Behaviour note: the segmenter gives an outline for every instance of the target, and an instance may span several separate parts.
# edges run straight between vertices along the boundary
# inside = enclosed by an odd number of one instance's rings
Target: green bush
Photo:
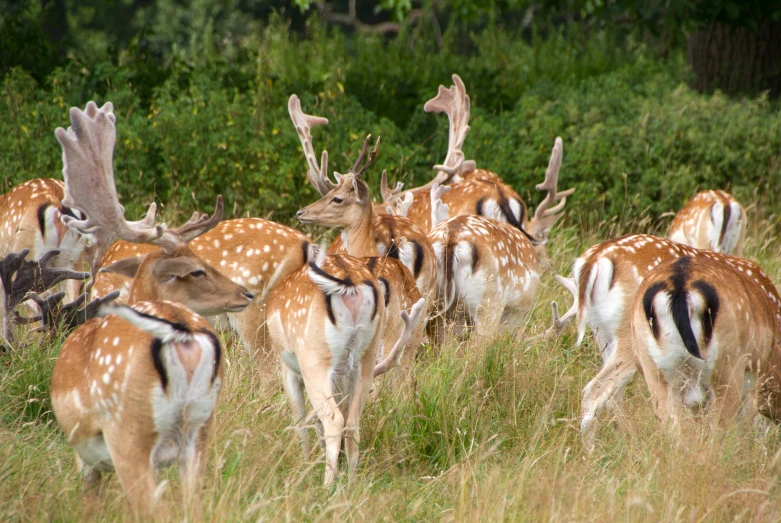
[[[93,100],[114,102],[119,121],[115,168],[121,199],[128,204],[128,217],[136,217],[153,197],[176,210],[211,209],[217,193],[225,195],[228,215],[268,216],[289,223],[297,209],[318,197],[305,180],[305,162],[286,108],[290,93],[301,95],[304,111],[327,117],[331,124],[314,132],[315,150],[330,150],[330,170],[347,170],[367,133],[383,136],[378,163],[368,177],[376,192],[381,171],[416,186],[431,178],[431,166],[444,158],[448,120],[423,113],[422,106],[455,71],[463,77],[472,100],[472,129],[464,147],[467,156],[504,177],[533,205],[541,199],[532,188],[542,180],[555,136],[563,136],[565,147],[560,186],[577,186],[570,213],[584,222],[645,214],[652,219],[677,208],[699,188],[728,188],[748,202],[755,192],[778,186],[781,163],[781,122],[778,105],[763,98],[733,100],[720,95],[702,96],[687,88],[688,72],[682,56],[674,53],[664,61],[648,56],[641,46],[618,48],[607,34],[584,35],[564,30],[527,42],[495,27],[473,35],[475,52],[462,53],[448,32],[440,49],[423,30],[389,41],[365,36],[348,37],[312,22],[305,37],[291,32],[278,19],[226,55],[215,52],[196,58],[182,54],[161,62],[149,57],[141,34],[127,50],[100,58],[75,55],[41,81],[25,69],[11,69],[0,83],[0,132],[5,138],[0,157],[5,190],[28,178],[61,176],[60,150],[52,131],[67,124],[67,109]]]

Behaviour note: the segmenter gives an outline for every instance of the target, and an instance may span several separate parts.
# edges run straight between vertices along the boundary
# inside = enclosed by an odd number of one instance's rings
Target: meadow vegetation
[[[573,259],[595,242],[627,232],[666,232],[670,215],[700,188],[730,189],[750,211],[746,253],[780,284],[777,189],[781,186],[781,118],[778,104],[763,96],[735,98],[698,94],[689,88],[690,74],[679,50],[662,57],[642,44],[603,32],[586,34],[574,28],[524,38],[491,26],[468,36],[469,46],[448,31],[440,45],[424,30],[407,32],[390,41],[375,37],[348,38],[313,19],[298,33],[273,16],[270,23],[227,50],[173,53],[163,61],[150,60],[142,37],[122,52],[79,52],[49,69],[0,68],[0,191],[33,177],[61,177],[61,153],[52,130],[67,123],[67,110],[91,100],[114,102],[119,124],[114,172],[131,220],[152,197],[163,205],[166,218],[181,217],[194,209],[209,211],[218,192],[226,197],[226,217],[261,216],[292,224],[295,211],[318,197],[305,180],[305,163],[285,106],[289,94],[299,94],[307,111],[330,118],[330,126],[315,133],[316,147],[330,150],[332,170],[347,170],[367,133],[382,135],[381,153],[367,181],[377,194],[381,169],[412,186],[428,181],[447,146],[447,120],[423,113],[422,104],[457,71],[472,97],[472,128],[464,149],[467,157],[502,175],[532,206],[541,199],[533,187],[542,180],[555,136],[565,140],[559,187],[578,187],[550,243],[551,269],[543,274],[538,301],[518,341],[504,338],[480,347],[450,337],[442,348],[428,348],[416,363],[413,383],[399,387],[380,386],[362,419],[361,464],[354,484],[342,478],[331,488],[321,487],[323,463],[319,451],[303,459],[283,392],[264,396],[251,358],[226,333],[227,367],[200,503],[205,520],[594,520],[670,521],[775,520],[781,519],[781,434],[775,426],[763,431],[748,422],[729,431],[711,431],[704,422],[676,442],[660,429],[640,378],[628,388],[624,411],[612,413],[598,433],[595,452],[588,456],[578,440],[580,393],[601,363],[590,336],[577,348],[573,329],[550,341],[541,335],[550,323],[550,300],[570,300],[552,275],[569,273]],[[49,398],[49,380],[62,340],[29,338],[23,347],[0,355],[0,514],[3,520],[123,520],[129,516],[117,480],[108,482],[96,500],[83,501],[72,452],[54,419]],[[165,471],[160,520],[182,520],[176,469]],[[306,229],[315,239],[324,231]]]

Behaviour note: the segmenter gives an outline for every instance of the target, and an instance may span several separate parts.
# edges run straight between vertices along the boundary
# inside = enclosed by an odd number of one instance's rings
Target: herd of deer
[[[334,481],[343,444],[351,476],[358,462],[360,415],[370,393],[373,378],[398,365],[408,374],[418,348],[428,341],[426,322],[471,326],[473,340],[505,333],[515,334],[533,306],[549,234],[574,190],[556,191],[564,144],[556,138],[544,182],[536,187],[547,195],[531,217],[521,197],[495,173],[479,169],[460,150],[469,130],[469,98],[460,77],[453,75],[454,85],[425,104],[426,112],[446,112],[450,122],[448,154],[430,184],[402,192],[400,183],[392,190],[382,174],[382,204],[374,204],[363,176],[378,151],[368,136],[352,169],[329,178],[327,151],[317,160],[310,131],[328,120],[303,113],[298,96],[290,96],[289,111],[308,165],[307,177],[323,198],[296,213],[299,222],[343,229],[327,253],[294,228],[255,217],[222,221],[223,203],[219,195],[213,216],[196,214],[178,230],[157,222],[155,203],[141,221],[126,222],[112,173],[117,120],[111,103],[70,110],[71,128],[55,130],[63,152],[64,182],[48,179],[26,181],[0,198],[0,273],[4,341],[11,345],[12,321],[63,322],[74,330],[63,344],[51,381],[52,406],[58,422],[74,449],[86,482],[95,483],[103,472],[115,470],[133,508],[144,511],[153,506],[156,468],[178,461],[185,502],[192,503],[204,466],[204,455],[224,372],[221,342],[207,318],[234,331],[256,361],[264,384],[273,383],[279,367],[305,454],[309,449],[307,426],[315,425],[325,456],[325,484]],[[675,218],[669,239],[639,233],[596,244],[575,260],[572,278],[557,278],[574,296],[574,306],[561,317],[553,302],[553,324],[546,334],[555,335],[576,319],[579,344],[590,326],[604,365],[583,391],[581,432],[585,446],[591,450],[599,411],[617,405],[627,382],[640,368],[659,418],[675,427],[681,407],[708,403],[720,425],[729,424],[746,405],[775,420],[781,385],[781,300],[772,282],[755,263],[739,257],[746,230],[746,211],[723,190],[699,193]],[[25,318],[15,307],[32,298],[41,315]],[[71,304],[60,306],[66,291],[46,294],[47,289],[65,280]],[[313,409],[308,414],[304,391]]]

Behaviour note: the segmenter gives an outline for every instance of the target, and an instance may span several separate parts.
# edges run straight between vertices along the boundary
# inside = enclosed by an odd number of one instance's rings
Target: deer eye
[[[200,270],[196,270],[190,273],[190,276],[195,277],[197,278],[206,276],[206,274],[205,270],[199,269]]]
[[[334,197],[331,201],[338,204],[343,203],[344,200],[343,199],[338,197]]]

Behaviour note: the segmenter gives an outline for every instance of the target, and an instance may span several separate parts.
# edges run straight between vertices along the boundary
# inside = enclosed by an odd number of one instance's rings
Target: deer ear
[[[127,278],[131,279],[135,277],[139,267],[145,258],[145,256],[137,256],[119,260],[107,266],[100,269],[99,272],[112,273],[118,274]]]

